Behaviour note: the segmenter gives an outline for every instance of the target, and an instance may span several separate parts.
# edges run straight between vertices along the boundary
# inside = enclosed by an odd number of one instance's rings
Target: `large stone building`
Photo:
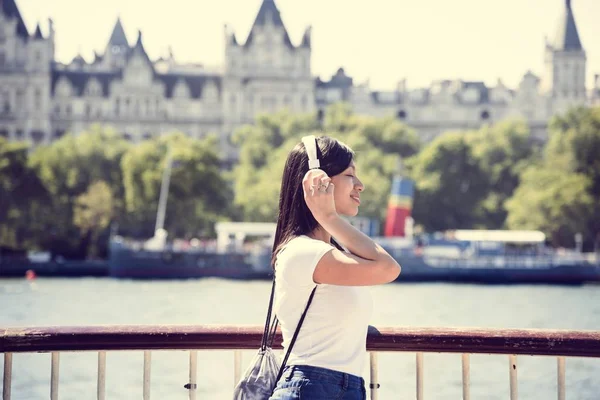
[[[0,0],[0,135],[13,140],[29,140],[34,144],[47,143],[69,131],[80,132],[96,121],[111,126],[132,140],[137,141],[177,129],[197,138],[213,132],[220,135],[224,156],[235,160],[235,151],[230,144],[230,134],[239,125],[252,122],[256,115],[286,108],[294,112],[321,112],[329,104],[341,101],[349,102],[356,112],[378,116],[393,115],[415,128],[425,141],[447,130],[478,128],[482,124],[514,116],[526,118],[536,135],[543,138],[549,117],[572,106],[600,103],[600,77],[596,74],[594,88],[586,90],[586,54],[581,43],[569,0],[565,1],[565,8],[554,39],[546,43],[545,69],[541,77],[527,71],[518,88],[508,88],[500,81],[491,88],[482,82],[447,80],[433,82],[429,87],[408,89],[404,79],[391,91],[373,91],[365,84],[358,85],[340,69],[328,81],[313,76],[311,70],[311,29],[307,28],[298,44],[292,43],[274,0],[264,0],[247,38],[242,42],[225,26],[225,64],[221,71],[209,71],[201,66],[177,63],[172,55],[152,61],[145,52],[141,31],[133,45],[127,39],[121,21],[117,21],[105,49],[90,62],[77,55],[68,65],[55,61],[55,32],[51,19],[45,37],[38,25],[33,34],[28,31],[14,0]]]

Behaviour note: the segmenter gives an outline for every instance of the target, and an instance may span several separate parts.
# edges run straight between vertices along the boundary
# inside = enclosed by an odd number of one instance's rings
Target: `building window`
[[[0,51],[0,66],[4,66],[6,62],[6,57],[4,51]]]
[[[45,135],[44,136],[44,132],[35,130],[37,131],[31,131],[31,137],[33,138],[34,142],[38,143],[42,141]]]
[[[10,98],[10,93],[7,91],[2,91],[4,92],[0,92],[0,102],[1,112],[4,113],[10,113],[11,109]]]
[[[15,138],[19,140],[23,138],[24,136],[24,131],[20,129],[17,129],[15,132]]]
[[[66,107],[66,111],[65,112],[67,116],[71,116],[72,112],[72,107],[71,105],[67,105]]]
[[[17,109],[21,110],[21,109],[25,108],[25,93],[22,89],[18,89],[16,93],[16,105]]]
[[[480,116],[482,120],[488,120],[490,118],[490,114],[489,111],[485,110],[483,111],[482,111]]]
[[[0,129],[0,137],[8,138],[9,134],[7,129]]]
[[[86,117],[88,117],[89,118],[91,114],[91,106],[90,104],[86,104],[85,109],[85,113]]]
[[[40,89],[36,89],[34,93],[34,106],[36,110],[40,110],[42,107],[42,93]]]
[[[397,118],[401,120],[406,120],[407,116],[407,114],[405,110],[399,110],[396,115],[397,115]]]

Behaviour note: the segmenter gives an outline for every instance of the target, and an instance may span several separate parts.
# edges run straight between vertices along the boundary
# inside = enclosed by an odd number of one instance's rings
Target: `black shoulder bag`
[[[235,400],[264,400],[270,397],[274,389],[282,374],[297,338],[302,325],[314,296],[317,287],[313,288],[304,311],[301,316],[281,365],[272,349],[272,346],[278,323],[276,315],[271,323],[275,290],[275,277],[274,277],[267,315],[260,348],[257,355],[253,359],[250,365],[235,388],[233,398]]]

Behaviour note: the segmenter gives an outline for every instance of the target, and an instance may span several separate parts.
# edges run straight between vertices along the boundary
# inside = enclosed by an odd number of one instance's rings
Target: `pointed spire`
[[[108,43],[111,46],[125,46],[129,47],[129,44],[121,22],[120,17],[118,17],[114,27]]]
[[[35,33],[34,34],[34,38],[37,39],[44,39],[41,30],[39,22],[36,27]]]
[[[567,51],[581,51],[583,50],[574,17],[571,5],[571,0],[566,0],[564,13],[561,15],[556,33],[556,36],[553,45],[554,50]]]
[[[24,39],[29,39],[29,34],[26,26],[18,8],[14,0],[0,0],[0,10],[6,17],[11,18],[15,18],[17,21],[17,35]]]
[[[301,47],[310,48],[311,46],[311,38],[312,28],[310,25],[305,31],[305,32],[302,39],[301,46]]]
[[[282,20],[280,12],[275,4],[274,0],[263,0],[263,1],[257,15],[244,46],[250,46],[253,40],[253,34],[257,27],[263,27],[266,25],[271,25],[283,29],[284,33],[284,42],[289,48],[294,48],[284,24]]]
[[[128,55],[128,59],[129,59],[136,54],[138,54],[142,56],[146,62],[150,65],[152,69],[154,69],[154,65],[150,59],[143,45],[142,38],[142,34],[141,30],[138,30],[138,37],[135,45],[129,53]]]
[[[87,64],[86,60],[85,60],[81,54],[81,51],[78,51],[78,53],[73,59],[71,62],[72,65],[76,65],[77,67],[81,67]]]
[[[142,31],[140,30],[138,30],[138,36],[135,47],[141,46],[142,47],[143,47],[142,38]]]
[[[263,26],[269,23],[271,23],[276,26],[284,26],[283,22],[281,18],[280,13],[274,1],[275,0],[263,0],[260,8],[254,23],[254,26]]]

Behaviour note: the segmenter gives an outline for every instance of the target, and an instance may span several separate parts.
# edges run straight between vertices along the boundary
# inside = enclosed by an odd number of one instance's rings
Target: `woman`
[[[275,312],[281,324],[284,349],[288,348],[301,316],[305,309],[312,290],[316,287],[314,296],[291,352],[289,359],[270,400],[297,399],[366,399],[365,381],[361,378],[366,358],[366,337],[372,306],[372,301],[367,286],[391,282],[399,276],[400,266],[385,250],[341,217],[357,215],[364,186],[358,177],[353,151],[347,146],[331,137],[305,137],[288,155],[283,176],[279,205],[279,213],[272,258],[275,271]],[[310,163],[313,168],[309,170],[309,156],[313,151],[319,161]],[[314,141],[317,151],[310,149]]]

